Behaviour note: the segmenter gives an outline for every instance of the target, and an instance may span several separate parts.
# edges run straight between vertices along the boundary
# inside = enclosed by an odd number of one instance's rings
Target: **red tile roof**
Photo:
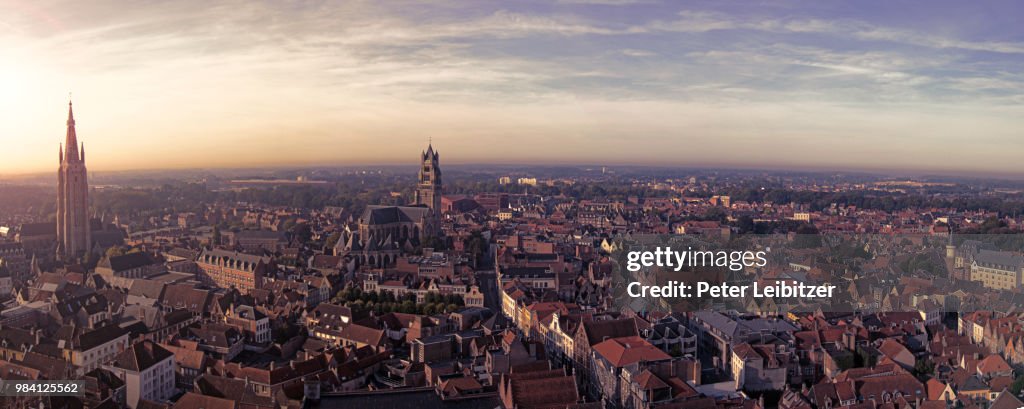
[[[990,354],[979,362],[977,368],[979,373],[985,375],[993,373],[1009,372],[1012,370],[1008,363],[998,354]]]
[[[635,382],[640,386],[641,390],[649,390],[667,388],[670,386],[668,385],[649,370],[644,370],[640,375],[635,378]]]
[[[637,335],[628,337],[613,338],[597,344],[593,348],[594,352],[602,357],[615,367],[621,367],[641,361],[659,361],[672,359],[671,357],[663,351]]]
[[[173,409],[236,409],[236,403],[230,400],[189,392],[183,396],[174,404]]]
[[[501,397],[507,407],[513,406],[519,409],[539,409],[565,407],[575,404],[579,398],[574,377],[570,376],[565,376],[563,370],[549,370],[519,373],[510,373],[502,378]]]

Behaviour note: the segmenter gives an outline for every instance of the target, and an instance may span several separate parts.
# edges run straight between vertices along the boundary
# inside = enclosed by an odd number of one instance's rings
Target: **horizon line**
[[[707,164],[677,165],[669,164],[624,162],[617,163],[512,162],[498,163],[456,162],[441,167],[514,167],[529,166],[533,167],[602,168],[630,168],[672,170],[758,172],[829,174],[846,173],[868,175],[883,178],[953,178],[1014,181],[1024,181],[1024,174],[1010,172],[1006,173],[976,170],[896,168],[848,167],[829,168],[812,166],[756,165],[745,166],[732,164],[711,165]],[[89,170],[90,175],[113,175],[135,173],[179,172],[272,171],[322,169],[347,169],[365,167],[401,167],[416,168],[415,164],[403,162],[372,162],[368,163],[344,165],[340,164],[292,163],[211,167],[199,167],[195,166]],[[50,172],[45,171],[19,173],[0,173],[0,181],[46,177]]]

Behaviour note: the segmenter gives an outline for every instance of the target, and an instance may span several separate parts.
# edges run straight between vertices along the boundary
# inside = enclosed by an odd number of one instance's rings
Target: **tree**
[[[1021,392],[1024,387],[1024,375],[1017,377],[1008,390],[1015,396],[1019,396]]]
[[[422,241],[421,248],[431,248],[436,251],[440,251],[447,250],[447,246],[443,239],[437,237],[431,236],[426,238]]]
[[[920,359],[915,363],[914,368],[914,374],[921,378],[931,375],[934,371],[934,364],[928,359]]]
[[[286,342],[295,336],[299,334],[299,328],[289,322],[285,321],[272,330],[275,343],[282,344]]]
[[[793,247],[798,249],[819,248],[822,244],[818,229],[811,224],[803,224],[795,230],[796,235],[793,242]]]
[[[421,310],[421,314],[426,315],[430,315],[434,314],[436,310],[435,308],[435,304],[431,303],[426,303],[422,305]]]
[[[306,243],[310,241],[313,233],[311,228],[308,223],[299,223],[294,226],[290,231],[293,237],[301,243]]]
[[[341,234],[340,232],[336,232],[331,235],[328,238],[325,243],[325,249],[333,249],[338,242],[339,242],[341,238]]]
[[[736,224],[737,228],[741,234],[751,233],[755,231],[756,225],[754,219],[748,215],[743,215],[737,219]]]
[[[464,244],[466,253],[470,256],[471,262],[474,268],[479,268],[480,261],[488,252],[489,246],[487,241],[479,230],[474,230],[469,237],[465,239]]]
[[[703,220],[724,222],[727,220],[728,216],[725,210],[719,207],[711,207],[706,210],[702,217]]]

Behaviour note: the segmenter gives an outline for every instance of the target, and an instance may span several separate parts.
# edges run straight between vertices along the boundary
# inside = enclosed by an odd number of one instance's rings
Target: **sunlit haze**
[[[1024,3],[1009,1],[978,7],[970,2],[767,2],[637,2],[616,0],[547,2],[219,2],[193,1],[151,2],[0,0],[0,175],[56,171],[58,146],[64,139],[68,94],[73,98],[79,139],[86,144],[90,171],[203,167],[412,163],[431,137],[447,163],[563,163],[917,170],[1011,174],[1024,171],[1024,25]]]

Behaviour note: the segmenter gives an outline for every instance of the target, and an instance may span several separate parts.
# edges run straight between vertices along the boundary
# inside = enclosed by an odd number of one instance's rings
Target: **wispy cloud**
[[[649,3],[652,3],[652,0],[557,0],[557,3],[561,4],[580,5],[593,5],[616,6],[625,6]]]
[[[954,150],[959,154],[941,164],[954,168],[1024,168],[1003,154],[1024,148],[1014,136],[1024,101],[1024,78],[1018,73],[1024,51],[1019,27],[975,27],[983,20],[948,16],[952,29],[939,31],[866,14],[850,16],[821,4],[809,10],[751,6],[725,11],[726,2],[681,10],[673,3],[602,0],[561,1],[556,5],[527,3],[304,3],[229,1],[210,4],[196,0],[142,5],[111,1],[79,3],[0,0],[0,9],[15,11],[0,15],[0,87],[0,143],[16,151],[0,171],[48,169],[63,126],[62,97],[71,89],[82,107],[81,134],[90,148],[93,169],[165,166],[402,161],[431,135],[452,161],[590,161],[762,163],[934,166],[933,155]],[[998,153],[960,148],[960,132],[970,132],[977,140],[1012,144]],[[886,145],[886,155],[871,151]]]
[[[625,49],[621,51],[623,55],[631,57],[650,57],[655,56],[658,54],[649,50],[633,49]]]
[[[748,30],[780,33],[809,34],[827,34],[839,37],[891,42],[940,49],[947,48],[1017,54],[1024,53],[1024,44],[1017,42],[989,41],[970,41],[876,25],[867,22],[842,18],[827,20],[815,18],[799,18],[779,19],[768,17],[737,17],[715,12],[685,10],[678,13],[678,17],[670,20],[657,20],[635,30],[641,31],[652,30],[698,33],[729,30]]]

